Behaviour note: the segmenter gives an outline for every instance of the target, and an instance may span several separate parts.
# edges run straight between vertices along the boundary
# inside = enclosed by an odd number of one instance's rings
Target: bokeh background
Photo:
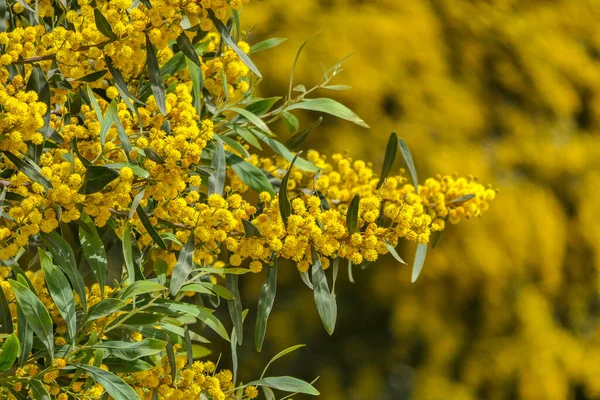
[[[292,266],[282,269],[278,297],[269,325],[266,350],[258,357],[248,342],[244,348],[242,378],[249,379],[276,352],[299,342],[309,346],[277,362],[278,371],[311,379],[319,375],[318,387],[326,400],[413,399],[442,400],[499,399],[600,399],[600,245],[600,0],[254,0],[244,9],[243,20],[252,44],[272,36],[289,38],[283,45],[253,57],[265,76],[261,91],[264,96],[286,94],[293,57],[303,41],[318,30],[322,32],[307,45],[297,69],[296,83],[319,84],[322,65],[329,66],[350,53],[355,53],[334,83],[352,85],[349,91],[326,93],[352,108],[372,126],[369,131],[329,117],[310,137],[309,146],[323,152],[345,151],[353,157],[372,161],[377,170],[382,163],[386,140],[394,129],[412,147],[420,177],[442,173],[472,174],[500,189],[499,196],[483,219],[450,227],[437,249],[430,251],[422,276],[416,284],[410,284],[410,268],[396,263],[391,257],[365,271],[355,271],[356,284],[349,283],[343,267],[338,282],[339,321],[334,337],[328,337],[320,325],[310,290],[304,288]],[[412,261],[413,248],[402,248],[402,256]],[[247,297],[256,298],[259,282],[255,282]],[[315,114],[301,118],[305,126],[316,118]],[[284,139],[288,132],[281,126],[279,132]]]

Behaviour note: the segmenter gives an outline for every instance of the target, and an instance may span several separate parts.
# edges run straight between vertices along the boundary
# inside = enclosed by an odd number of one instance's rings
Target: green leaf
[[[228,28],[219,20],[211,9],[207,9],[210,20],[211,19],[222,38],[227,44],[238,56],[241,60],[254,74],[260,78],[262,78],[261,73],[249,57],[238,47],[236,43],[231,36]]]
[[[134,216],[139,205],[139,204],[143,199],[145,195],[145,189],[143,189],[137,194],[136,194],[132,201],[132,202],[128,216],[128,219],[132,219]]]
[[[236,107],[231,107],[227,110],[233,111],[244,117],[247,120],[261,130],[268,133],[272,133],[270,129],[266,123],[259,117],[250,111],[249,110]]]
[[[456,204],[468,201],[476,197],[476,194],[469,194],[462,196],[455,199],[445,204],[448,204],[446,205]]]
[[[195,248],[194,237],[193,233],[192,233],[187,243],[181,250],[176,264],[173,270],[170,282],[170,292],[172,296],[176,296],[192,271],[193,267],[193,256]]]
[[[263,51],[270,49],[279,45],[287,40],[286,38],[271,38],[266,40],[265,40],[255,44],[251,46],[249,53],[250,55]]]
[[[138,207],[137,210],[138,216],[144,227],[155,243],[160,247],[165,250],[168,248],[162,238],[154,228],[149,218],[146,213],[142,207]]]
[[[377,187],[378,190],[382,185],[389,174],[392,168],[396,158],[398,146],[399,141],[396,132],[393,132],[390,137],[387,144],[386,150],[385,157],[379,181]]]
[[[388,250],[393,257],[399,262],[403,264],[407,264],[406,263],[399,255],[394,247],[386,240],[384,240],[384,242]]]
[[[297,158],[300,156],[301,152],[298,152],[295,156],[291,163],[287,172],[282,180],[279,193],[279,206],[281,215],[284,223],[287,228],[287,221],[292,212],[290,200],[289,200],[287,188],[290,174]]]
[[[223,143],[219,138],[215,138],[215,150],[213,154],[213,158],[211,164],[214,169],[209,178],[208,187],[208,195],[215,194],[223,195],[224,188],[225,184],[226,174],[226,158]]]
[[[116,373],[131,373],[145,371],[152,369],[154,366],[142,360],[136,360],[128,362],[122,359],[118,358],[107,358],[103,360],[103,364],[107,366],[109,371]]]
[[[306,99],[298,103],[293,104],[285,109],[289,111],[296,109],[300,109],[321,112],[329,114],[342,119],[347,120],[365,128],[370,128],[367,124],[351,110],[342,104],[332,99],[326,98],[318,98],[314,99]]]
[[[192,355],[193,359],[201,359],[206,357],[213,353],[212,352],[211,350],[201,345],[196,344],[192,344]]]
[[[121,72],[114,67],[111,58],[105,56],[105,61],[108,69],[112,76],[115,85],[118,90],[121,97],[126,103],[131,99],[132,99],[137,103],[145,107],[145,104],[134,96],[129,90]],[[137,113],[137,110],[131,105],[131,101],[127,105],[132,111]]]
[[[276,355],[268,362],[263,371],[261,375],[261,379],[266,373],[266,372],[271,364],[275,361],[283,357],[288,354],[292,353],[296,350],[306,346],[305,344],[298,344],[300,345],[295,345],[288,348],[280,352]]]
[[[267,324],[269,316],[273,307],[276,294],[277,280],[277,259],[273,257],[274,265],[266,267],[266,275],[262,285],[259,299],[255,332],[255,348],[259,353],[262,349],[262,348],[266,332]]]
[[[74,341],[77,330],[77,321],[75,307],[75,301],[71,286],[66,277],[58,267],[54,265],[49,255],[42,249],[38,247],[38,253],[41,265],[48,290],[58,310],[65,321],[69,338]]]
[[[119,173],[112,169],[104,166],[100,166],[92,165],[87,168],[85,176],[83,185],[79,192],[82,194],[91,194],[99,192],[103,190],[106,186],[119,177]]]
[[[265,386],[274,389],[294,393],[299,393],[318,396],[320,393],[310,384],[297,378],[286,376],[280,377],[270,377],[250,382],[244,386]]]
[[[235,133],[251,145],[256,148],[260,150],[262,150],[260,143],[256,137],[249,129],[243,128],[237,125],[238,124],[233,124],[232,128]]]
[[[220,335],[224,339],[228,341],[230,340],[227,332],[222,324],[210,311],[205,308],[185,303],[177,302],[169,300],[158,300],[153,307],[159,310],[167,310],[171,312],[181,313],[185,315],[193,316],[206,324],[210,328]]]
[[[243,182],[258,193],[265,191],[269,193],[273,196],[275,192],[270,182],[263,172],[257,167],[249,163],[240,157],[232,153],[226,152],[226,158],[227,162],[233,170]]]
[[[108,265],[106,253],[103,242],[99,235],[95,225],[88,215],[83,215],[81,221],[84,223],[79,226],[79,237],[83,253],[100,287],[101,293],[101,297],[104,298],[104,288],[106,284]]]
[[[35,182],[41,185],[48,190],[53,188],[52,184],[47,178],[43,176],[39,167],[35,162],[25,155],[21,158],[8,151],[3,151],[3,153],[16,167],[20,171],[30,179]]]
[[[44,305],[40,300],[30,289],[18,282],[8,279],[9,283],[13,290],[19,307],[22,311],[32,329],[48,351],[51,361],[54,356],[54,337],[52,320]]]
[[[297,156],[289,150],[285,145],[265,135],[260,132],[253,132],[270,147],[274,151],[284,157],[287,161],[292,162]],[[302,158],[297,158],[295,165],[298,168],[308,172],[316,172],[321,170],[311,162]]]
[[[185,32],[183,29],[179,36],[177,37],[176,42],[178,47],[185,56],[191,61],[199,67],[201,67],[201,63],[196,51],[193,46]]]
[[[3,289],[0,286],[0,333],[4,333],[9,334],[13,332],[13,328],[12,319],[8,302]]]
[[[5,339],[5,340],[0,351],[0,372],[4,372],[13,367],[18,355],[20,346],[18,338],[15,334],[12,334]]]
[[[309,289],[314,290],[314,288],[310,280],[309,276],[308,271],[303,271],[305,272],[300,272],[300,275],[302,280]]]
[[[265,396],[265,400],[276,400],[276,398],[271,388],[266,386],[263,386],[262,388]]]
[[[184,335],[185,347],[188,358],[188,366],[192,365],[194,361],[193,346],[191,339],[190,333],[189,329],[187,325],[185,325],[184,330]]]
[[[261,117],[269,111],[270,111],[274,104],[281,100],[281,97],[269,97],[271,98],[266,98],[255,101],[247,106],[245,109],[255,115]]]
[[[56,232],[52,232],[48,234],[44,233],[40,234],[46,246],[52,255],[53,259],[67,276],[80,299],[82,303],[84,311],[87,309],[85,286],[82,276],[78,270],[77,265],[73,251],[65,239]]]
[[[38,380],[30,380],[29,382],[30,388],[34,396],[34,400],[51,400],[51,398],[50,394],[42,382]]]
[[[180,292],[193,292],[210,295],[211,296],[216,296],[216,293],[215,293],[207,287],[198,283],[190,283],[192,284],[188,284],[181,287]]]
[[[119,299],[125,300],[131,297],[140,295],[150,293],[162,292],[167,290],[167,288],[155,282],[149,281],[137,281],[132,284],[126,287],[119,295]]]
[[[183,69],[186,65],[184,52],[178,52],[162,66],[161,71],[160,70],[161,76],[167,76],[165,77],[174,76],[178,72]]]
[[[290,133],[292,133],[296,132],[299,128],[299,120],[292,114],[286,111],[285,111],[281,113],[282,120],[286,126],[286,127]]]
[[[151,84],[151,88],[159,111],[165,116],[167,115],[166,106],[166,95],[163,81],[160,74],[160,70],[154,47],[151,42],[148,35],[146,33],[146,41],[147,59],[148,71]]]
[[[213,284],[212,282],[200,282],[197,284],[207,288],[226,300],[232,300],[234,299],[233,295],[227,288],[217,284]],[[234,274],[227,274],[230,275],[236,275]]]
[[[101,79],[108,73],[108,69],[105,69],[97,71],[86,75],[80,78],[74,80],[77,81],[90,83],[95,82]]]
[[[326,276],[317,252],[313,247],[312,252],[312,259],[313,263],[312,268],[312,282],[314,289],[314,296],[319,316],[328,334],[332,335],[334,331],[337,317],[337,307],[335,295],[330,293]]]
[[[94,8],[94,12],[95,22],[97,29],[105,36],[113,41],[117,39],[116,35],[113,31],[111,26],[108,20],[104,17],[102,13],[98,8]]]
[[[85,320],[88,322],[110,315],[124,308],[127,304],[127,302],[123,300],[114,298],[107,298],[92,306],[89,309]]]
[[[33,331],[31,327],[27,322],[27,318],[26,317],[21,309],[17,309],[18,328],[18,338],[20,343],[19,366],[23,367],[28,359],[32,349],[33,345]]]
[[[98,343],[92,346],[93,349],[102,349],[108,352],[111,356],[130,361],[134,361],[138,359],[160,353],[166,346],[167,342],[155,339],[146,338],[140,341],[135,342],[113,341],[109,341]]]
[[[131,285],[135,282],[135,270],[133,258],[133,248],[131,231],[131,227],[129,221],[125,221],[123,228],[123,235],[121,239],[125,266],[126,267],[127,277],[126,282]]]
[[[319,117],[318,120],[313,123],[305,129],[295,134],[287,140],[285,144],[290,150],[294,150],[299,149],[306,139],[312,130],[316,129],[323,121],[323,117]]]
[[[132,150],[133,149],[127,133],[118,116],[118,112],[114,112],[114,120],[117,130],[118,136],[127,157],[129,160],[129,155]],[[143,170],[140,166],[136,168]],[[113,104],[116,104],[115,100],[113,100]]]
[[[194,63],[188,59],[186,59],[186,63],[192,84],[193,103],[197,111],[198,115],[202,115],[202,105],[201,101],[202,97],[202,91],[204,87],[204,79],[203,74],[201,68]]]
[[[241,345],[243,341],[243,325],[241,295],[240,295],[238,283],[239,277],[238,275],[229,274],[226,278],[226,286],[233,296],[233,300],[228,300],[228,310],[234,327],[234,331],[236,335],[237,344]],[[235,344],[231,343],[234,347]]]
[[[418,194],[419,190],[418,183],[418,178],[416,169],[411,151],[406,143],[403,139],[399,138],[398,141],[400,148],[402,154],[404,158],[410,172],[413,183],[415,188],[415,192]]]
[[[339,272],[339,267],[340,259],[339,257],[335,257],[333,261],[333,280],[331,293],[334,295],[335,295],[335,288],[337,279]]]
[[[347,85],[327,85],[329,86],[324,86],[321,88],[328,90],[338,91],[342,91],[352,89],[352,87]]]
[[[114,400],[140,400],[138,394],[126,383],[122,379],[111,373],[102,369],[84,364],[76,363],[72,363],[72,365],[84,371],[95,381],[101,385]]]
[[[288,99],[292,99],[292,94],[293,82],[298,61],[302,52],[304,48],[307,44],[312,38],[320,33],[321,32],[316,32],[305,40],[299,48],[297,52],[294,60],[290,77],[289,88]],[[306,92],[306,88],[304,88],[304,92]]]
[[[245,236],[248,237],[258,237],[262,236],[260,232],[256,226],[249,221],[242,218],[242,222],[244,227]]]
[[[427,252],[427,244],[418,244],[413,265],[411,280],[412,283],[416,282],[422,270],[425,260]]]
[[[350,235],[356,232],[358,228],[359,219],[359,215],[360,195],[356,194],[353,198],[351,202],[348,207],[346,218],[346,222],[348,231]]]
[[[218,134],[213,135],[217,138],[218,138],[231,147],[235,151],[236,151],[241,154],[243,158],[248,158],[246,159],[252,158],[250,154],[240,142],[231,137],[218,135]]]

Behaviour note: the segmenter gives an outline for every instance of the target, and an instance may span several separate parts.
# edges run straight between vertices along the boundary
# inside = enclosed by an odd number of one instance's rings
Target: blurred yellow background
[[[321,65],[330,66],[350,53],[355,53],[334,83],[352,85],[352,90],[326,93],[356,111],[371,127],[370,131],[329,117],[310,137],[309,146],[323,152],[346,151],[353,157],[371,160],[379,169],[389,134],[394,130],[410,144],[421,177],[439,173],[473,174],[501,190],[486,218],[449,227],[437,249],[430,251],[422,276],[416,284],[410,284],[410,269],[389,259],[364,271],[355,271],[356,285],[351,285],[343,272],[338,283],[340,314],[336,333],[329,339],[320,325],[309,290],[293,297],[281,286],[267,337],[273,352],[309,339],[309,347],[292,356],[287,368],[307,377],[321,376],[317,384],[325,399],[438,399],[442,400],[493,399],[600,399],[600,222],[600,0],[254,0],[244,10],[243,19],[251,44],[273,36],[289,38],[283,45],[253,57],[265,77],[260,94],[277,96],[287,92],[291,65],[299,45],[314,32],[321,31],[307,46],[299,64],[295,82],[310,85],[320,83]],[[302,285],[290,266],[290,285]],[[413,248],[404,248],[402,257],[412,261]],[[304,127],[317,118],[313,115],[302,117]],[[283,127],[278,131],[283,138],[289,136]]]

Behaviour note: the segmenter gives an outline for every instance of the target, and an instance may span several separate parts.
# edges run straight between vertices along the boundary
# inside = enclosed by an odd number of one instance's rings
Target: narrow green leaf
[[[1,286],[0,288],[0,333],[11,334],[13,331],[13,325],[10,310],[6,296]]]
[[[263,378],[266,373],[270,365],[275,361],[301,348],[307,346],[304,344],[298,344],[300,345],[295,345],[288,348],[280,352],[276,355],[268,362],[263,371],[261,375],[261,379]]]
[[[124,261],[127,274],[126,282],[131,285],[135,282],[135,270],[133,256],[133,247],[132,240],[131,227],[129,221],[125,221],[123,228],[123,235],[121,239],[123,252]]]
[[[210,328],[220,335],[224,339],[228,341],[230,340],[227,332],[222,324],[208,309],[190,304],[172,301],[170,300],[158,300],[153,307],[159,310],[167,310],[171,312],[181,313],[187,315],[193,316],[206,324]]]
[[[286,126],[286,127],[290,133],[292,133],[296,132],[299,128],[299,120],[292,114],[284,110],[281,114],[282,120]]]
[[[298,103],[293,104],[285,109],[289,111],[296,109],[300,109],[321,112],[329,114],[342,119],[347,120],[365,128],[369,128],[369,126],[358,116],[351,110],[342,104],[332,99],[326,98],[318,98],[314,99],[306,99]]]
[[[186,58],[186,63],[192,84],[192,89],[193,103],[198,115],[202,115],[202,91],[204,87],[204,79],[202,71],[200,67],[193,62]]]
[[[88,322],[110,315],[124,308],[127,304],[127,302],[123,300],[114,298],[107,298],[92,306],[89,309],[85,320]]]
[[[29,382],[30,388],[34,396],[34,400],[51,400],[51,398],[50,394],[42,382],[38,380],[30,380]]]
[[[261,130],[268,133],[272,133],[270,129],[266,123],[259,117],[250,111],[249,110],[236,107],[231,107],[227,110],[233,111],[244,117],[247,120]]]
[[[271,388],[267,386],[263,386],[262,388],[265,396],[265,400],[276,400],[275,394],[273,392]]]
[[[323,117],[319,117],[317,121],[313,122],[310,126],[303,130],[295,134],[286,141],[285,144],[290,150],[295,150],[299,149],[313,129],[314,130],[323,122]]]
[[[385,157],[379,181],[377,187],[378,190],[382,185],[389,174],[392,168],[396,158],[398,146],[398,138],[396,132],[393,132],[390,137],[387,144],[386,150]]]
[[[314,288],[310,280],[310,278],[307,270],[303,272],[300,272],[300,275],[302,280],[309,289],[314,290]]]
[[[30,289],[18,282],[8,279],[9,283],[15,295],[19,307],[22,311],[32,329],[48,351],[51,361],[54,356],[54,336],[52,320],[44,305],[34,293]]]
[[[210,295],[211,296],[217,296],[215,295],[217,294],[207,287],[198,283],[190,283],[192,284],[188,284],[181,287],[180,292],[193,292]]]
[[[270,49],[279,45],[287,40],[286,38],[272,38],[265,40],[255,44],[251,46],[249,53],[249,55],[250,55],[263,51]]]
[[[113,41],[117,39],[116,35],[113,31],[111,26],[109,22],[106,18],[98,8],[94,8],[94,12],[95,22],[97,29],[105,36]]]
[[[52,189],[53,187],[50,181],[45,177],[43,175],[40,168],[35,162],[25,155],[21,158],[8,151],[3,151],[3,153],[16,167],[20,171],[30,179],[35,182],[41,185],[47,189]]]
[[[77,321],[75,307],[75,299],[69,282],[61,270],[53,264],[52,260],[48,254],[40,248],[38,248],[38,254],[48,290],[58,310],[65,321],[69,338],[72,340],[75,338],[77,330]]]
[[[335,257],[333,261],[333,280],[331,293],[334,295],[335,295],[335,290],[337,279],[339,272],[339,267],[340,259],[339,257]]]
[[[4,372],[13,367],[18,355],[20,346],[19,340],[15,334],[10,334],[5,340],[0,351],[0,372]]]
[[[115,112],[114,117],[114,121],[116,126],[119,139],[127,157],[129,160],[129,155],[132,150],[133,149],[127,133],[118,116],[118,113]],[[116,104],[115,100],[113,100],[113,103]]]
[[[260,232],[256,226],[251,222],[247,220],[243,219],[242,221],[244,228],[245,236],[248,237],[258,237],[262,236]]]
[[[418,194],[419,190],[418,183],[418,178],[416,169],[411,151],[406,143],[403,139],[399,138],[398,141],[400,148],[402,154],[404,158],[410,172],[413,183],[415,188],[415,192]]]
[[[18,338],[20,343],[19,366],[22,367],[26,364],[32,349],[33,345],[33,331],[31,327],[27,322],[27,318],[21,309],[18,309],[17,312],[18,328]]]
[[[173,346],[173,344],[169,338],[166,348],[167,357],[169,364],[171,372],[171,378],[173,382],[176,380],[177,372],[177,367],[175,359],[175,354]]]
[[[299,393],[318,396],[320,393],[310,384],[297,378],[286,376],[280,377],[270,377],[250,382],[244,386],[266,386],[278,390],[294,393]]]
[[[52,232],[48,234],[44,233],[40,234],[46,246],[52,255],[53,259],[67,276],[80,299],[82,303],[85,312],[87,309],[85,286],[82,276],[78,270],[77,265],[73,251],[68,242],[56,232]]]
[[[355,282],[355,280],[353,276],[353,266],[351,261],[349,261],[348,264],[348,277],[350,282],[354,284]]]
[[[186,31],[182,31],[176,40],[177,45],[183,54],[191,61],[199,67],[201,67],[201,63],[199,58],[193,46],[185,32]]]
[[[87,168],[84,180],[84,183],[79,192],[82,194],[93,194],[102,191],[106,186],[119,177],[119,173],[113,169],[103,166],[92,165]]]
[[[129,286],[124,289],[119,295],[119,299],[125,300],[134,296],[142,295],[142,294],[162,292],[167,290],[167,288],[155,282],[147,280],[141,280],[135,282]]]
[[[146,371],[152,369],[154,366],[142,360],[136,360],[132,362],[128,362],[118,358],[110,358],[110,357],[103,360],[103,364],[107,366],[109,371],[116,373],[130,373]]]
[[[445,204],[448,204],[446,205],[456,204],[468,201],[476,197],[476,194],[466,194],[468,195],[461,196]]]
[[[215,15],[213,10],[209,9],[207,10],[209,17],[214,24],[221,37],[227,44],[238,56],[254,74],[260,78],[262,78],[261,73],[252,61],[237,45],[231,36],[229,30]]]
[[[266,267],[266,275],[261,288],[261,291],[258,303],[258,308],[255,332],[255,346],[257,351],[261,352],[266,332],[268,319],[273,306],[276,294],[277,280],[277,259],[273,257],[274,265]]]
[[[272,185],[264,173],[260,169],[234,154],[225,151],[227,162],[233,170],[243,182],[258,193],[265,191],[269,193],[273,196],[275,192]]]
[[[173,270],[170,283],[170,292],[172,296],[176,296],[183,285],[188,278],[193,268],[193,256],[195,248],[194,237],[192,233],[189,239],[185,246],[181,250],[176,264]]]
[[[290,200],[289,200],[287,187],[288,185],[289,177],[295,162],[302,152],[298,152],[295,156],[291,163],[287,172],[282,180],[280,189],[279,194],[279,206],[282,219],[287,228],[287,221],[292,212]]]
[[[154,47],[151,42],[148,35],[146,33],[146,41],[147,59],[148,71],[151,84],[151,88],[159,111],[165,116],[167,115],[166,106],[166,95],[163,81],[160,74],[160,70]]]
[[[273,106],[282,98],[280,97],[272,97],[268,98],[265,98],[257,100],[248,105],[245,109],[255,115],[261,118],[265,114],[270,111]]]
[[[327,85],[329,86],[324,86],[321,88],[328,90],[338,91],[342,91],[352,89],[352,87],[347,85]]]
[[[238,283],[239,279],[238,275],[229,274],[226,278],[226,284],[234,299],[227,301],[229,314],[233,324],[237,342],[240,346],[242,344],[243,340],[242,306]],[[232,340],[232,346],[235,346],[233,339]]]
[[[144,340],[134,342],[114,341],[107,341],[98,343],[92,346],[93,349],[100,349],[104,350],[114,357],[129,361],[134,361],[141,358],[153,355],[158,354],[165,349],[167,342],[149,338],[142,339]]]
[[[102,79],[108,72],[107,68],[102,70],[96,71],[92,73],[86,75],[74,80],[76,81],[90,83],[92,83]]]
[[[122,99],[127,102],[129,99],[133,99],[137,103],[143,106],[146,105],[142,101],[136,98],[129,90],[121,72],[115,68],[110,57],[105,57],[105,61],[108,69],[112,77]],[[138,112],[135,108],[131,106],[130,101],[128,107],[134,112]]]
[[[412,283],[416,282],[422,270],[425,260],[427,252],[427,244],[418,244],[413,265],[411,280]]]
[[[72,365],[86,372],[91,378],[102,386],[114,400],[140,400],[138,394],[126,383],[122,379],[111,373],[102,369],[84,364],[76,363],[72,363]]]
[[[160,72],[161,76],[168,77],[174,75],[181,70],[186,66],[185,57],[184,52],[178,52],[170,59],[163,65]]]
[[[347,228],[350,235],[356,232],[358,228],[359,219],[359,215],[360,195],[356,194],[353,198],[351,202],[348,207],[346,219]]]
[[[274,151],[279,154],[283,157],[288,161],[292,162],[297,156],[289,150],[285,145],[257,131],[252,131],[262,140]],[[309,172],[316,172],[321,170],[311,162],[307,160],[300,157],[296,159],[295,166],[300,169]]]
[[[144,207],[138,207],[137,210],[138,216],[144,227],[155,243],[161,248],[166,250],[167,246],[162,238],[155,229],[152,224],[149,218],[143,208]]]
[[[386,240],[384,240],[384,242],[388,250],[393,257],[399,262],[403,264],[407,264],[406,263],[399,255],[394,247]]]
[[[184,336],[185,346],[188,358],[188,366],[192,365],[194,361],[193,346],[191,339],[189,328],[186,324],[184,327]]]
[[[316,32],[305,40],[299,48],[297,52],[293,63],[292,70],[290,76],[289,88],[288,95],[288,99],[292,100],[292,94],[293,82],[297,65],[298,62],[301,54],[304,48],[311,39],[320,33],[321,32]],[[304,92],[306,92],[306,90],[304,87]]]
[[[143,189],[137,194],[136,194],[132,201],[132,202],[128,216],[128,219],[132,219],[134,216],[136,211],[139,204],[143,199],[145,195],[145,190]]]
[[[223,195],[224,188],[225,184],[226,174],[226,158],[223,143],[219,138],[215,138],[215,150],[213,154],[213,158],[211,163],[211,167],[215,169],[211,174],[209,178],[208,187],[208,195],[215,194]]]
[[[312,252],[312,282],[314,289],[314,297],[318,312],[325,329],[329,335],[333,334],[335,328],[337,316],[337,307],[335,295],[330,293],[326,276],[317,252],[313,247]]]
[[[82,223],[79,227],[79,237],[84,256],[88,262],[100,287],[101,293],[101,297],[104,298],[104,288],[106,284],[108,265],[106,253],[103,242],[99,235],[95,225],[89,216],[83,215],[81,219]]]

